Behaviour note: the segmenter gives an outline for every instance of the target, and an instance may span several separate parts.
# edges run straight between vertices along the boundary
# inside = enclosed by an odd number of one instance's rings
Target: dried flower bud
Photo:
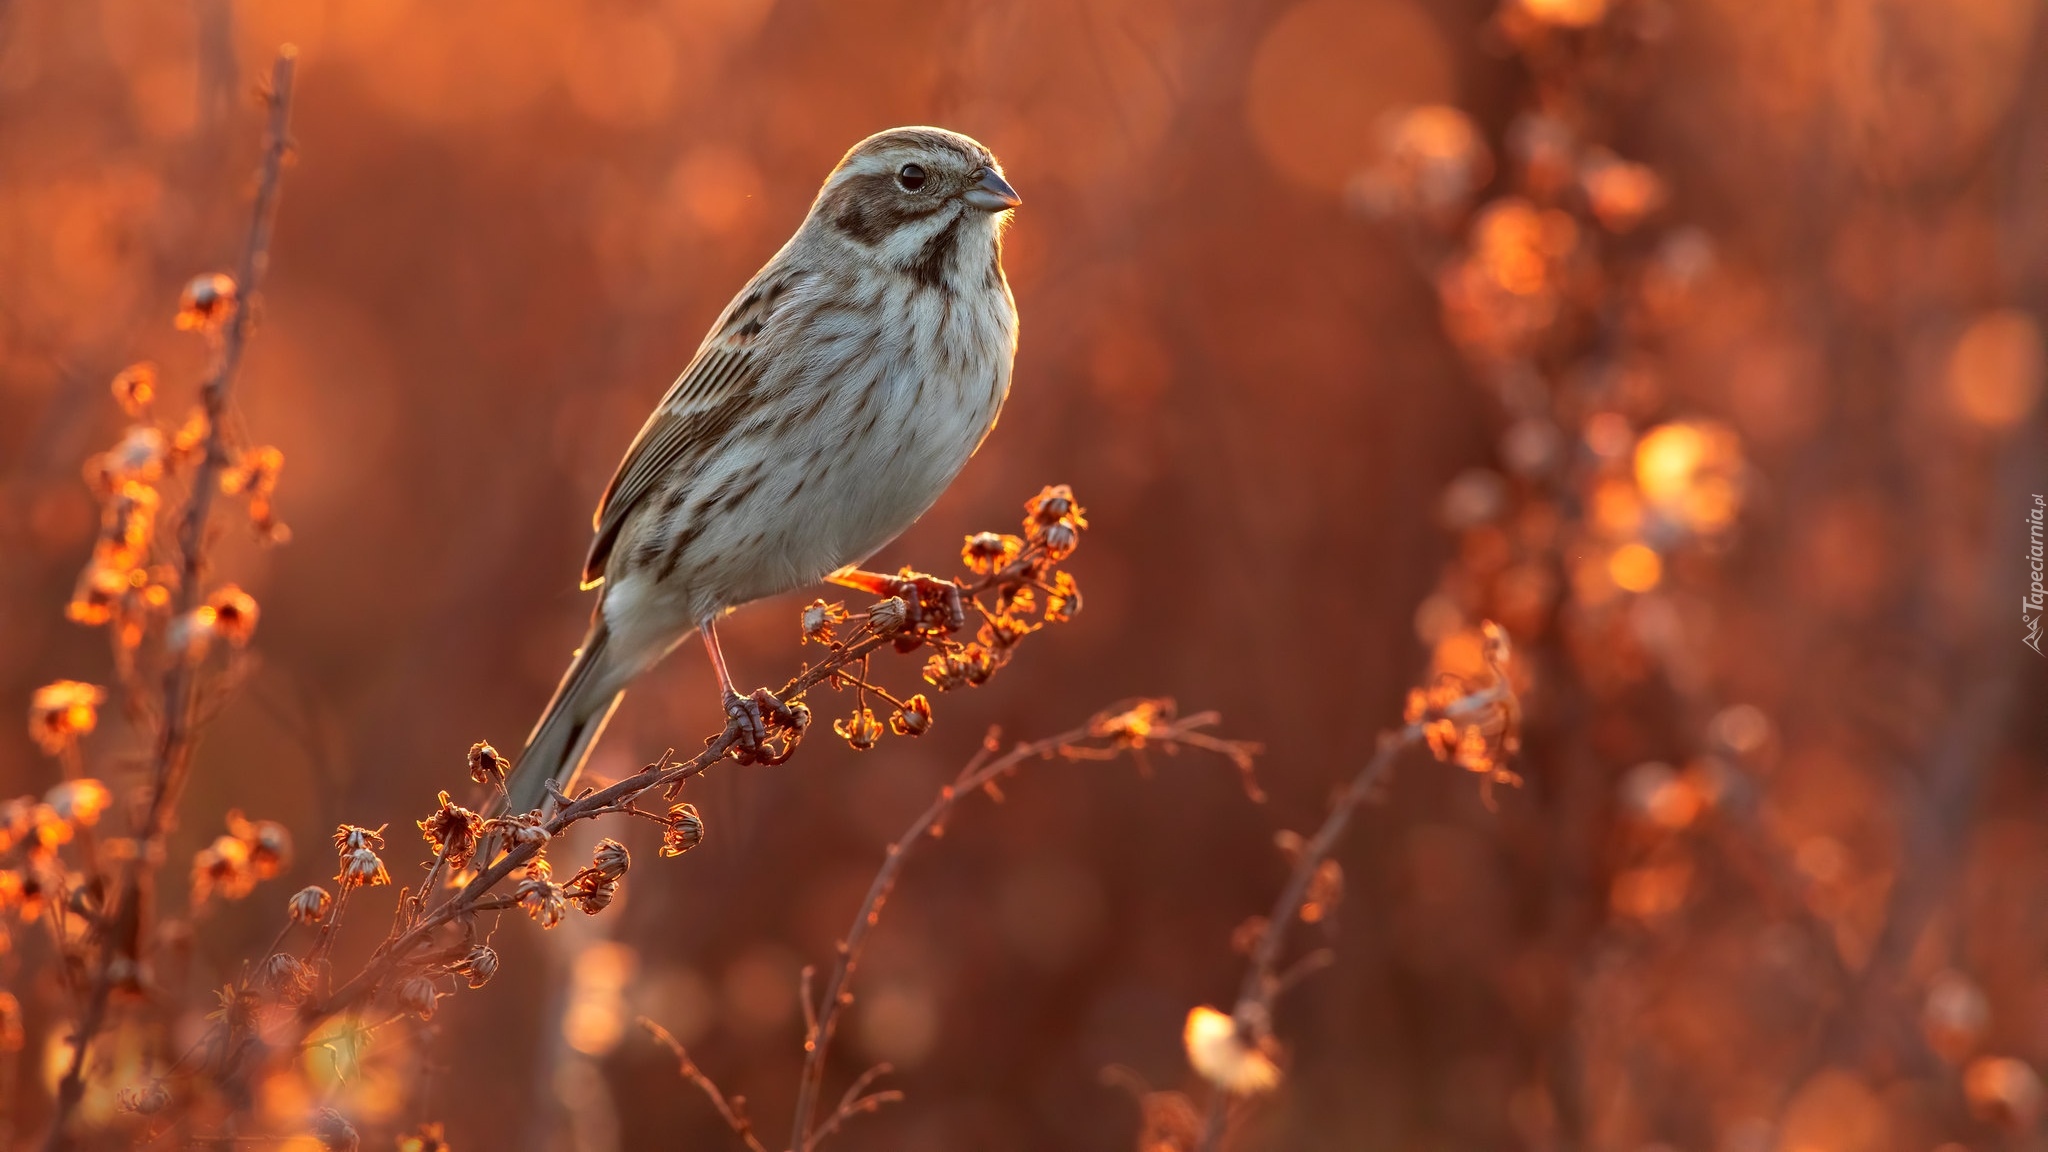
[[[105,691],[97,686],[77,681],[60,680],[37,689],[32,697],[29,712],[29,734],[46,754],[58,755],[74,746],[79,737],[89,734],[96,728],[98,706],[105,701]]]
[[[1082,598],[1077,583],[1069,573],[1062,571],[1053,575],[1052,591],[1048,593],[1042,619],[1048,622],[1066,622],[1082,610]]]
[[[333,839],[337,851],[344,856],[357,849],[366,847],[374,849],[382,849],[385,845],[382,833],[384,824],[373,830],[364,827],[343,824],[338,827]]]
[[[863,706],[851,716],[834,722],[832,730],[856,751],[869,750],[876,746],[883,729],[870,708]]]
[[[255,599],[236,585],[228,584],[214,591],[208,598],[207,607],[213,612],[212,631],[236,648],[245,647],[253,636],[259,614],[259,608]]]
[[[606,881],[616,881],[626,873],[630,865],[630,856],[626,846],[613,839],[607,838],[600,841],[593,854],[592,868]]]
[[[489,742],[476,742],[469,750],[467,759],[469,775],[477,784],[501,789],[510,764]]]
[[[551,929],[560,923],[567,910],[568,896],[563,886],[546,880],[527,880],[520,884],[515,894],[521,906],[527,911],[528,915],[545,929]]]
[[[416,975],[401,982],[396,990],[396,998],[400,1010],[415,1016],[423,1021],[433,1018],[439,995],[432,979],[425,976]]]
[[[363,847],[354,850],[345,857],[336,879],[344,888],[389,884],[389,876],[382,861],[370,847]]]
[[[288,1003],[296,1003],[304,999],[311,990],[311,971],[297,958],[289,953],[273,953],[257,969],[255,982],[257,987]]]
[[[439,808],[426,820],[417,822],[424,839],[442,857],[447,870],[458,871],[467,867],[475,853],[484,819],[476,813],[452,802],[448,792],[442,791],[438,794]]]
[[[228,812],[225,820],[229,835],[243,842],[256,880],[266,880],[276,875],[289,865],[292,854],[292,839],[287,828],[273,820],[249,821],[238,808]]]
[[[702,841],[705,830],[704,822],[694,804],[682,803],[671,808],[667,816],[661,855],[665,857],[679,856],[698,846]]]
[[[816,599],[801,611],[800,620],[803,636],[806,641],[829,645],[835,641],[834,625],[844,622],[848,618],[842,604],[836,603],[829,604],[821,599]]]
[[[908,606],[902,598],[892,596],[873,605],[867,610],[868,625],[877,635],[888,636],[900,632],[908,622],[909,616]]]
[[[123,1088],[116,1094],[116,1104],[119,1111],[144,1115],[154,1115],[164,1110],[171,1103],[171,1094],[162,1080],[152,1080],[148,1084]]]
[[[287,915],[290,922],[308,925],[320,925],[326,921],[332,908],[332,897],[325,889],[317,885],[310,885],[294,894],[287,902]]]
[[[1017,558],[1025,544],[1020,537],[990,532],[982,532],[966,538],[962,553],[962,564],[972,572],[985,575],[1001,570]]]
[[[499,967],[499,958],[495,950],[486,945],[475,945],[463,959],[450,966],[450,971],[465,980],[471,989],[482,988],[497,972]]]
[[[1072,517],[1085,527],[1083,511],[1075,501],[1070,487],[1066,485],[1046,486],[1040,493],[1027,501],[1025,525],[1028,530]]]
[[[356,1129],[341,1113],[332,1108],[323,1107],[314,1114],[310,1132],[326,1152],[360,1152],[360,1138]]]
[[[928,698],[922,694],[917,694],[904,702],[904,707],[891,717],[890,728],[895,734],[903,736],[916,736],[928,731],[932,723],[932,709]]]
[[[1039,534],[1036,541],[1045,549],[1049,557],[1055,561],[1063,560],[1073,552],[1078,545],[1079,533],[1075,525],[1065,519],[1046,526]]]
[[[238,288],[233,278],[220,273],[198,275],[187,283],[181,295],[180,309],[174,322],[180,331],[214,331],[219,329],[232,314],[237,304]]]
[[[97,824],[99,817],[111,804],[111,791],[97,779],[84,778],[63,782],[53,787],[45,796],[45,802],[60,820],[82,827],[90,827]]]
[[[240,900],[251,892],[257,882],[256,871],[252,863],[249,845],[241,839],[230,834],[223,834],[194,855],[191,876],[193,903],[201,903],[217,892],[226,900]]]
[[[111,392],[124,413],[131,417],[142,417],[149,411],[157,390],[158,369],[154,363],[138,362],[123,370],[113,378]]]
[[[617,895],[620,886],[616,880],[604,880],[592,874],[583,885],[572,892],[571,896],[586,914],[594,915],[609,907]]]
[[[1234,1095],[1249,1095],[1265,1092],[1276,1086],[1280,1077],[1279,1069],[1265,1050],[1266,1044],[1254,1042],[1237,1020],[1207,1006],[1200,1006],[1190,1011],[1184,1030],[1184,1045],[1189,1063],[1197,1073],[1221,1090]]]

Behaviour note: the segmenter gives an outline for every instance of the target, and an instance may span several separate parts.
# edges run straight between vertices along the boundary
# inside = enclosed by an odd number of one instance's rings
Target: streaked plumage
[[[584,760],[627,684],[698,628],[734,607],[812,583],[872,555],[930,508],[993,426],[1008,388],[1017,330],[1014,305],[1000,264],[1000,238],[1016,200],[988,149],[964,136],[934,128],[899,128],[856,144],[827,179],[800,229],[730,304],[633,442],[600,503],[583,584],[602,588],[590,631],[516,766],[509,788],[514,811],[537,806],[549,776],[566,783]]]

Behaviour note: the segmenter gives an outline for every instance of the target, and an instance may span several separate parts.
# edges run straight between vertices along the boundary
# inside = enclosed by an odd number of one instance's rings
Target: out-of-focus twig
[[[866,1089],[888,1066],[869,1069],[847,1091],[835,1111],[821,1123],[814,1123],[829,1049],[844,1009],[852,1003],[850,988],[864,945],[901,873],[911,847],[942,826],[960,799],[990,786],[1028,761],[1058,756],[1076,760],[1096,760],[1153,748],[1171,753],[1187,745],[1226,754],[1241,771],[1248,773],[1257,745],[1219,739],[1203,731],[1219,721],[1218,713],[1207,711],[1177,718],[1170,701],[1142,700],[1113,706],[1073,729],[1003,751],[994,730],[959,774],[888,848],[885,860],[870,886],[816,1001],[810,997],[808,969],[804,997],[807,1020],[806,1051],[789,1148],[793,1152],[811,1152],[845,1121],[902,1097],[897,1091],[868,1093]]]
[[[136,978],[151,875],[186,779],[196,735],[197,670],[193,661],[173,659],[165,672],[149,789],[137,836],[141,846],[125,868],[111,915],[100,927],[100,950],[95,981],[74,1035],[70,1059],[59,1082],[46,1147],[59,1150],[68,1144],[67,1125],[83,1094],[85,1072],[93,1039],[104,1025],[109,998],[117,983]],[[230,463],[226,426],[232,392],[253,325],[258,292],[267,267],[283,167],[290,151],[289,120],[297,51],[286,44],[275,59],[265,97],[268,127],[247,242],[237,277],[235,309],[222,328],[212,367],[200,392],[209,427],[179,528],[180,564],[173,620],[185,617],[199,604],[206,570],[211,513],[222,469]]]
[[[1379,736],[1374,754],[1338,792],[1320,828],[1302,843],[1291,870],[1250,952],[1250,961],[1231,1017],[1247,1047],[1260,1047],[1269,1042],[1273,1007],[1279,996],[1309,973],[1329,964],[1329,954],[1317,952],[1283,972],[1280,966],[1289,928],[1308,900],[1321,868],[1343,837],[1359,806],[1377,793],[1402,753],[1420,744],[1437,742],[1432,733],[1446,723],[1458,727],[1505,712],[1511,718],[1519,713],[1503,660],[1493,662],[1493,681],[1427,715]],[[1214,1152],[1221,1144],[1233,1094],[1219,1084],[1212,1094],[1195,1152]]]
[[[704,1092],[721,1116],[752,1152],[768,1152],[754,1131],[746,1111],[744,1097],[728,1097],[693,1062],[682,1045],[663,1027],[648,1017],[640,1016],[636,1022],[658,1042],[668,1048],[678,1061],[679,1074]]]

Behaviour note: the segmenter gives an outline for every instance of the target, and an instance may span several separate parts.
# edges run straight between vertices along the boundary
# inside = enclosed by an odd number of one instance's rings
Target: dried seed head
[[[123,1088],[117,1093],[116,1102],[119,1111],[144,1115],[154,1115],[164,1110],[171,1102],[171,1095],[166,1085],[160,1080],[153,1080],[146,1084]]]
[[[345,824],[339,826],[333,838],[338,853],[344,858],[354,851],[361,848],[381,849],[385,846],[382,833],[384,825],[375,830]]]
[[[249,862],[257,880],[266,880],[280,873],[290,863],[293,843],[288,829],[278,822],[269,820],[249,821],[238,808],[228,811],[225,820],[229,835],[242,842],[247,849]]]
[[[593,854],[592,867],[602,879],[609,882],[618,880],[626,873],[630,865],[630,856],[626,846],[615,840],[607,838],[600,841]]]
[[[112,800],[110,790],[98,780],[86,778],[67,781],[54,786],[45,796],[45,802],[58,819],[80,827],[93,827]]]
[[[510,764],[490,743],[479,741],[470,747],[467,758],[469,775],[477,784],[501,789]]]
[[[1190,1064],[1198,1074],[1221,1090],[1234,1095],[1249,1095],[1268,1091],[1277,1085],[1280,1077],[1279,1069],[1265,1049],[1265,1044],[1254,1041],[1239,1021],[1208,1006],[1199,1006],[1189,1013],[1184,1030],[1184,1047]]]
[[[932,723],[932,710],[928,697],[918,693],[905,702],[903,708],[891,717],[890,729],[898,735],[917,736],[929,730]]]
[[[876,746],[883,729],[881,724],[876,718],[871,708],[863,706],[848,718],[834,720],[833,731],[857,751],[869,750]]]
[[[450,971],[465,980],[471,989],[482,988],[498,971],[499,958],[495,950],[486,945],[475,945],[463,959],[450,966]]]
[[[571,897],[586,914],[594,915],[606,909],[616,898],[619,888],[618,880],[605,880],[593,873],[578,887],[572,891]]]
[[[258,966],[255,975],[256,986],[287,1003],[296,1003],[304,999],[311,989],[311,972],[296,956],[280,952],[271,955]]]
[[[77,681],[60,680],[37,689],[32,697],[29,712],[29,734],[46,754],[58,755],[74,746],[79,737],[89,734],[96,728],[98,706],[105,701],[105,691],[97,686]]]
[[[705,825],[694,804],[682,803],[671,808],[667,816],[661,855],[665,857],[679,856],[698,846],[704,837]]]
[[[228,900],[242,899],[251,892],[257,882],[256,871],[252,863],[249,844],[230,834],[223,834],[215,839],[212,844],[194,855],[191,876],[193,903],[201,903],[216,893]]]
[[[389,884],[389,876],[382,861],[370,847],[356,848],[345,857],[336,879],[344,888]]]
[[[220,273],[198,275],[187,283],[181,295],[180,308],[175,321],[177,329],[184,331],[217,331],[232,314],[237,304],[238,288],[233,278]]]
[[[327,1152],[360,1152],[360,1138],[356,1129],[341,1113],[332,1108],[323,1107],[314,1114],[311,1125],[311,1134]]]
[[[475,853],[484,820],[476,813],[452,802],[448,792],[442,791],[438,794],[439,808],[426,820],[417,822],[425,841],[442,856],[447,870],[458,871],[467,867]]]
[[[142,417],[149,411],[157,390],[158,369],[154,363],[140,362],[127,367],[114,377],[111,388],[114,397],[124,413],[132,417]]]
[[[287,902],[287,915],[290,922],[308,925],[319,925],[326,921],[332,907],[332,897],[325,889],[317,885],[311,885],[295,893]]]
[[[568,904],[568,895],[563,886],[546,880],[526,880],[519,885],[515,894],[521,906],[527,911],[528,915],[545,929],[551,929],[560,923],[566,912]]]
[[[999,571],[1016,559],[1023,549],[1024,542],[1020,537],[990,532],[983,532],[966,537],[962,552],[962,564],[972,572],[985,575]]]
[[[259,608],[255,599],[236,585],[228,584],[214,591],[208,598],[207,606],[212,612],[212,628],[214,633],[236,648],[246,647],[253,635],[259,615]]]
[[[423,1021],[432,1019],[439,995],[431,978],[421,975],[415,975],[401,982],[396,990],[396,997],[400,1010],[413,1015]]]
[[[890,636],[900,632],[909,621],[908,604],[900,597],[892,596],[873,605],[867,610],[868,625],[877,635]]]
[[[806,641],[829,645],[835,641],[834,626],[848,619],[843,605],[816,599],[801,611],[800,620],[803,636]]]

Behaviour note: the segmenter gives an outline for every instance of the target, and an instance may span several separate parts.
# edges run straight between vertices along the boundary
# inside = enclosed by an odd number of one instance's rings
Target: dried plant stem
[[[829,1048],[844,1009],[853,1002],[849,987],[866,941],[900,875],[912,846],[941,827],[961,798],[988,787],[1027,761],[1059,756],[1080,760],[1106,759],[1122,751],[1137,752],[1149,743],[1170,751],[1185,744],[1220,751],[1241,764],[1250,757],[1251,746],[1221,740],[1200,731],[1220,719],[1213,711],[1175,719],[1145,711],[1150,727],[1136,735],[1117,721],[1141,714],[1148,702],[1104,710],[1079,727],[1002,752],[994,731],[958,775],[887,850],[885,860],[869,888],[816,1002],[811,999],[807,969],[803,1006],[809,1025],[789,1152],[813,1152],[820,1142],[848,1119],[901,1098],[897,1092],[865,1093],[866,1089],[887,1066],[871,1069],[856,1081],[824,1123],[813,1126]]]
[[[743,1097],[728,1097],[695,1065],[679,1041],[658,1023],[642,1015],[637,1021],[656,1041],[668,1048],[678,1061],[679,1074],[704,1092],[724,1120],[752,1152],[768,1152],[754,1131],[746,1111]]]
[[[1286,941],[1287,931],[1301,909],[1321,864],[1337,848],[1358,808],[1378,790],[1402,753],[1425,741],[1429,725],[1426,720],[1380,734],[1373,757],[1337,793],[1321,826],[1306,840],[1252,950],[1250,966],[1241,985],[1234,1015],[1240,1022],[1252,1015],[1269,1020],[1277,997],[1304,975],[1329,962],[1313,956],[1295,971],[1282,972],[1279,967]],[[1442,716],[1455,721],[1485,714],[1510,699],[1510,690],[1503,680],[1469,695],[1446,708]],[[1219,1088],[1212,1093],[1196,1152],[1214,1152],[1219,1148],[1227,1123],[1231,1094]]]
[[[81,1098],[91,1042],[105,1023],[108,1002],[117,979],[139,962],[148,883],[185,782],[196,734],[197,669],[193,663],[174,654],[163,681],[163,705],[152,763],[151,783],[137,837],[141,847],[125,868],[111,915],[101,925],[97,978],[78,1024],[68,1065],[59,1083],[46,1149],[67,1147],[67,1125]],[[288,129],[297,50],[287,44],[275,59],[267,93],[268,127],[247,242],[237,280],[237,303],[222,332],[212,369],[201,387],[201,402],[209,423],[203,456],[195,471],[179,528],[180,565],[173,620],[184,618],[198,605],[206,572],[211,512],[221,469],[230,462],[225,428],[232,391],[253,324],[254,306],[267,265],[282,171],[290,147]]]

